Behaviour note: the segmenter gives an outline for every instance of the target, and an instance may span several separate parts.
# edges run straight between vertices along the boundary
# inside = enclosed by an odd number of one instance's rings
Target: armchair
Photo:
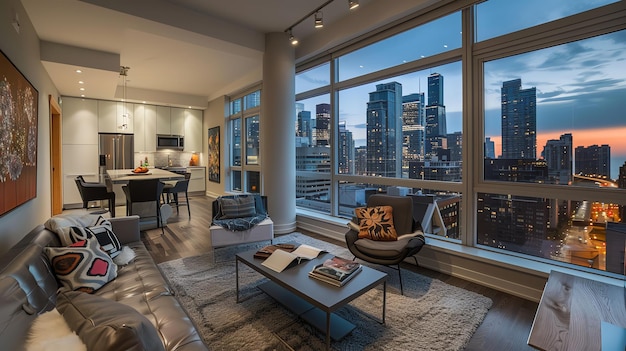
[[[267,213],[267,197],[256,194],[245,194],[241,195],[232,195],[222,196],[213,201],[212,206],[212,211],[213,219],[210,228],[211,244],[213,249],[233,245],[263,241],[272,241],[274,237],[273,222]],[[247,204],[239,206],[235,200],[241,200],[246,198]]]
[[[350,229],[345,235],[346,244],[349,250],[355,257],[371,263],[384,265],[398,270],[401,294],[403,294],[402,276],[401,272],[400,263],[409,257],[413,257],[417,266],[419,264],[415,256],[425,244],[425,239],[421,230],[414,231],[413,208],[413,201],[410,197],[404,196],[395,196],[380,194],[376,194],[369,197],[367,201],[367,207],[386,206],[391,206],[393,209],[393,223],[399,239],[392,241],[380,241],[367,238],[359,238],[359,224],[357,219],[353,220],[349,225]]]

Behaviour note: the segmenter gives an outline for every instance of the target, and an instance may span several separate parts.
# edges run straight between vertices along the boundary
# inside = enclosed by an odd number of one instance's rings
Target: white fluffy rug
[[[256,288],[265,278],[244,265],[240,265],[240,296],[251,297],[237,305],[236,301],[234,253],[260,248],[267,242],[220,249],[213,253],[161,263],[160,267],[172,284],[181,303],[188,311],[210,349],[223,350],[318,350],[324,349],[324,336],[284,308],[270,297]],[[382,288],[373,289],[336,313],[356,325],[356,329],[340,341],[331,343],[332,349],[340,350],[462,350],[484,318],[492,303],[489,298],[406,270],[402,270],[405,296],[400,295],[397,271],[381,266],[371,266],[388,273],[386,325],[382,325],[365,314],[380,317]],[[274,240],[274,242],[296,242],[324,249],[335,255],[352,258],[347,249],[297,233],[293,233]]]

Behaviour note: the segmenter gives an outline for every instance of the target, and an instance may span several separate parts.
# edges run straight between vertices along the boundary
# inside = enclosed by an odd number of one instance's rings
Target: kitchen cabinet
[[[133,111],[132,104],[121,102],[98,100],[98,131],[102,133],[133,133]]]
[[[134,148],[135,152],[156,152],[156,136],[157,132],[156,127],[156,111],[157,107],[153,105],[139,104],[133,104],[134,136]]]
[[[156,122],[157,134],[164,134],[168,135],[171,134],[170,118],[171,112],[171,108],[167,106],[156,106]]]
[[[90,181],[94,182],[99,181],[98,144],[93,144],[89,145],[83,144],[66,144],[62,145],[63,161],[63,208],[78,208],[82,207],[82,200],[76,184],[74,178],[79,175],[83,175],[86,181]],[[94,140],[98,140],[96,137]]]
[[[185,125],[186,113],[187,109],[178,108],[172,107],[170,117],[170,134],[177,135],[185,135]]]
[[[206,187],[206,167],[188,167],[186,171],[192,174],[189,181],[188,192],[190,193],[197,192],[201,192],[204,194]]]
[[[199,153],[202,152],[203,143],[203,112],[200,110],[185,109],[185,129],[184,127],[185,142],[184,151],[191,152],[195,152]]]
[[[98,101],[94,100],[78,98],[63,97],[62,102],[62,144],[98,144]]]

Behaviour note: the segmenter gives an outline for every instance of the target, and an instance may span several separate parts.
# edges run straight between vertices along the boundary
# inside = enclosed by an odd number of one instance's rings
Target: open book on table
[[[301,244],[293,252],[288,252],[284,250],[276,250],[261,264],[277,272],[282,272],[283,270],[291,265],[298,264],[303,259],[311,260],[317,257],[323,250],[305,244]]]

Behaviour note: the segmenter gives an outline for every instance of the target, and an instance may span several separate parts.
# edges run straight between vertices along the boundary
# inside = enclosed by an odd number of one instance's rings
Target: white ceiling
[[[282,32],[326,1],[295,0],[56,0],[21,0],[24,7],[41,41],[70,46],[108,55],[108,59],[119,54],[119,65],[130,67],[127,78],[127,98],[132,101],[145,101],[152,103],[204,108],[209,100],[261,81],[262,77],[262,63],[265,33]],[[119,99],[123,97],[123,80],[116,71],[93,67],[91,60],[73,56],[67,59],[41,59],[61,95],[105,99]],[[335,0],[322,9],[325,26],[352,16],[345,0]],[[311,16],[294,28],[294,34],[300,38],[315,35]],[[401,3],[406,4],[399,11],[415,10],[416,4],[422,6],[429,1],[394,0],[394,4]],[[360,0],[361,5],[355,13],[362,11],[372,4],[389,7],[389,2],[384,0]],[[381,20],[392,20],[393,16],[380,14]],[[84,72],[79,76],[73,71],[80,67]],[[370,21],[369,27],[381,24]]]

